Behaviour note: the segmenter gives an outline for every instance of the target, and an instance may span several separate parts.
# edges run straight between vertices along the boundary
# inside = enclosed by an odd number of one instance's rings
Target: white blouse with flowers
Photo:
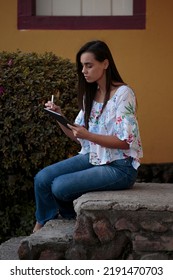
[[[82,147],[80,153],[83,154],[89,153],[89,159],[91,164],[96,165],[100,165],[107,164],[113,161],[120,159],[124,159],[128,157],[132,157],[133,159],[132,165],[136,170],[140,164],[139,160],[143,155],[142,147],[141,142],[139,131],[138,124],[135,113],[136,103],[135,96],[132,89],[125,85],[123,85],[117,89],[115,93],[109,100],[101,115],[99,117],[103,104],[104,103],[99,103],[94,100],[89,121],[89,131],[96,134],[107,135],[113,135],[117,136],[121,140],[126,140],[129,145],[129,150],[106,148],[101,146],[97,144],[84,139],[78,139],[80,142]],[[76,118],[75,123],[80,125],[84,125],[84,112],[81,110]]]

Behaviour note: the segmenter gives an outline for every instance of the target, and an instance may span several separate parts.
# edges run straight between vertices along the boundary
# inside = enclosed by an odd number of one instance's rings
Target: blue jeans
[[[56,218],[59,212],[63,218],[72,218],[76,215],[73,206],[73,200],[88,192],[99,191],[121,190],[131,188],[136,180],[137,172],[132,165],[132,158],[117,160],[105,165],[93,165],[89,163],[89,154],[83,155],[80,154],[75,156],[51,165],[41,170],[35,177],[35,183],[34,187],[35,191],[36,207],[36,220],[43,225],[46,221]]]

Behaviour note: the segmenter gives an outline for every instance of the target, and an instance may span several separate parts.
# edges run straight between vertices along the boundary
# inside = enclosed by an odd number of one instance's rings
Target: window
[[[76,30],[87,29],[89,30],[94,29],[145,29],[145,18],[146,0],[76,0],[18,0],[18,29],[62,29]]]
[[[125,16],[129,15],[132,16],[133,14],[133,0],[36,0],[36,15],[39,16],[116,16],[122,15]]]

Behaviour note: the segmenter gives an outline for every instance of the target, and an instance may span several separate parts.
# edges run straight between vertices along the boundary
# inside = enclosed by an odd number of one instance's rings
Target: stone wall
[[[82,259],[95,259],[99,260],[104,259],[136,259],[134,260],[143,259],[173,259],[173,212],[150,211],[141,209],[137,211],[105,211],[97,211],[91,212],[87,211],[80,216],[78,218],[74,235],[74,242],[71,250],[68,251],[68,259],[80,259],[82,255]]]

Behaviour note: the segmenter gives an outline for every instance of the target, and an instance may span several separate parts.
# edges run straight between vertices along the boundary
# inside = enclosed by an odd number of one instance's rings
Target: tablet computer
[[[58,113],[49,109],[45,108],[44,109],[44,110],[57,120],[57,121],[67,128],[70,129],[67,124],[73,125],[75,124],[73,124],[66,119],[65,117]]]

